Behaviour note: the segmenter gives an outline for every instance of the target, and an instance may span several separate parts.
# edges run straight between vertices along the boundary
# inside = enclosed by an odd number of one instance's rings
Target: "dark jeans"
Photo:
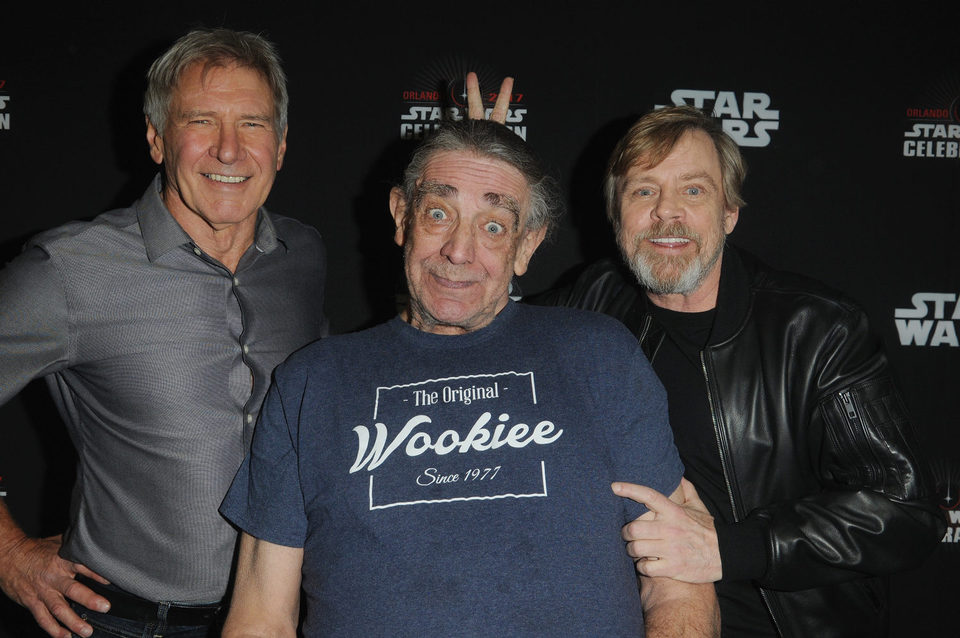
[[[169,603],[161,603],[156,619],[149,621],[130,620],[90,610],[72,601],[70,603],[75,612],[95,629],[91,638],[217,638],[220,634],[220,624],[196,626],[171,626],[167,624],[166,615],[169,608]],[[80,638],[74,633],[74,638]]]

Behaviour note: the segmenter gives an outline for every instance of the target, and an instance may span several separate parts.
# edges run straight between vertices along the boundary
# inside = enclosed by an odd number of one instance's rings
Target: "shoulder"
[[[330,375],[336,377],[345,366],[352,367],[360,356],[365,353],[377,353],[384,345],[395,342],[394,333],[387,322],[373,327],[355,332],[324,337],[303,346],[291,353],[276,369],[275,375],[278,380]]]
[[[535,340],[539,339],[554,342],[559,338],[567,349],[604,347],[609,348],[637,347],[636,339],[623,323],[612,317],[596,311],[573,307],[518,304],[518,314],[517,319],[521,324],[520,332]]]
[[[741,252],[741,258],[749,275],[751,302],[751,315],[756,322],[781,331],[785,325],[791,332],[811,336],[831,333],[848,334],[852,331],[870,331],[869,322],[864,310],[851,296],[826,283],[799,273],[772,268],[751,255]]]
[[[814,306],[825,309],[831,308],[839,312],[848,312],[857,313],[861,312],[859,304],[847,294],[824,282],[799,273],[772,268],[752,255],[743,251],[739,251],[740,257],[749,275],[751,292],[758,297],[768,296],[780,303],[791,300],[795,303]]]
[[[642,293],[632,276],[621,263],[610,258],[605,258],[582,267],[555,288],[524,299],[526,303],[538,305],[560,305],[602,312],[619,318],[626,315],[642,297]]]
[[[294,247],[313,247],[323,249],[323,239],[318,229],[313,226],[293,218],[275,214],[271,212],[267,212],[279,238],[286,243]]]
[[[37,247],[49,253],[60,251],[82,250],[84,246],[94,247],[103,245],[138,232],[138,222],[135,208],[124,208],[105,212],[89,220],[74,220],[40,233],[28,240],[26,247]]]

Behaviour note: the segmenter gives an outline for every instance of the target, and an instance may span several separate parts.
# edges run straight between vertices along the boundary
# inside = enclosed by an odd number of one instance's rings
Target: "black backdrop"
[[[544,290],[577,265],[611,252],[610,230],[603,218],[599,186],[605,156],[630,121],[647,109],[681,100],[715,108],[742,146],[750,168],[741,219],[732,239],[774,265],[805,272],[846,291],[864,305],[885,342],[938,482],[949,534],[924,567],[894,579],[894,635],[956,635],[952,605],[960,591],[959,453],[960,263],[956,250],[960,196],[960,56],[957,3],[911,3],[910,9],[878,9],[874,3],[836,3],[828,9],[788,10],[773,3],[673,8],[641,2],[602,0],[591,3],[508,3],[497,11],[487,5],[353,2],[348,9],[291,8],[238,1],[209,11],[176,4],[57,10],[0,8],[0,264],[15,255],[26,238],[42,229],[128,203],[139,195],[156,169],[147,156],[140,105],[146,66],[173,39],[193,26],[225,26],[261,32],[277,43],[289,76],[291,99],[288,155],[267,206],[319,227],[329,246],[328,312],[334,332],[346,332],[391,316],[400,267],[386,203],[412,137],[434,123],[439,109],[457,108],[463,73],[476,69],[485,90],[495,91],[503,74],[517,77],[511,125],[538,150],[566,188],[568,211],[556,239],[541,248],[519,286],[525,294]],[[41,383],[36,383],[0,409],[0,492],[29,533],[50,534],[62,529],[73,469],[70,445]],[[0,636],[32,636],[21,610],[6,602],[0,604]]]

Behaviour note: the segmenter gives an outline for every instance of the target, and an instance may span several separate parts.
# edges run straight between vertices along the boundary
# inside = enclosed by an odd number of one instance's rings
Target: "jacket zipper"
[[[718,420],[710,378],[707,370],[705,349],[700,354],[701,367],[704,377],[713,426],[725,482],[733,516],[735,522],[740,522],[737,503],[733,492],[727,456],[720,425]],[[763,587],[758,586],[758,590],[778,634],[782,637],[784,633],[773,609],[767,593]]]
[[[858,414],[851,395],[850,391],[842,391],[839,395],[841,401],[848,418],[852,420],[858,419]]]
[[[730,475],[728,465],[728,461],[719,422],[717,418],[717,410],[714,403],[714,397],[711,391],[711,386],[705,359],[705,352],[701,350],[700,355],[701,368],[704,377],[711,415],[711,419],[714,430],[717,447],[720,458],[725,484],[730,502],[732,512],[735,522],[739,522],[740,518],[738,513],[731,482],[729,478]]]

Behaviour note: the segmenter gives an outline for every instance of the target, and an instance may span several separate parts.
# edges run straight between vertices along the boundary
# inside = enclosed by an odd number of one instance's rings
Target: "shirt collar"
[[[190,237],[176,221],[166,207],[162,199],[162,177],[159,172],[135,206],[148,259],[152,262],[175,248],[194,243]],[[253,246],[261,253],[270,253],[279,246],[286,247],[266,209],[262,207],[259,211]]]

